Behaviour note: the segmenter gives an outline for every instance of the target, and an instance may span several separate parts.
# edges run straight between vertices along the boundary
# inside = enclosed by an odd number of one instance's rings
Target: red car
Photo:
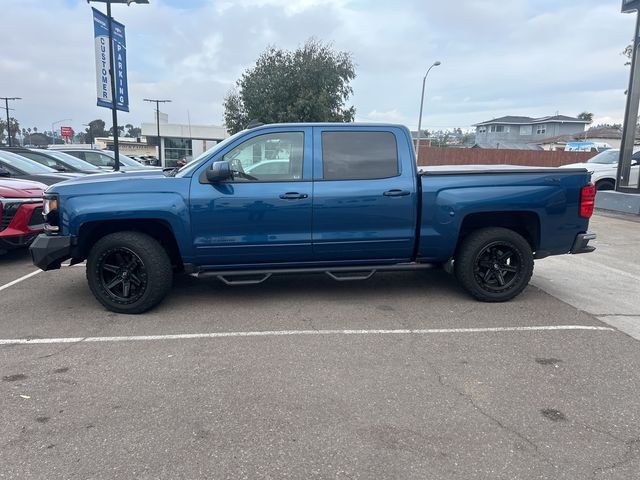
[[[42,196],[46,185],[31,181],[0,178],[0,253],[6,253],[7,250],[28,246],[38,233],[42,233],[44,226],[44,218],[42,214],[43,203]]]

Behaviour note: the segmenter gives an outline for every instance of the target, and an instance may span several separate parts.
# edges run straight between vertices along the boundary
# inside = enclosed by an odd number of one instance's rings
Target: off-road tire
[[[478,300],[485,302],[502,302],[510,300],[520,294],[528,284],[533,273],[534,263],[532,249],[528,242],[518,233],[510,229],[494,227],[477,230],[468,235],[462,242],[455,256],[454,267],[455,276],[464,289]],[[511,251],[511,255],[505,261],[504,266],[499,258],[505,255],[507,251]],[[493,251],[499,252],[495,255],[495,261],[487,261]],[[500,277],[503,281],[510,280],[503,285],[500,285]],[[487,270],[493,270],[493,274]],[[498,254],[503,251],[502,255]]]
[[[107,235],[96,242],[90,251],[87,261],[86,274],[90,289],[98,301],[108,309],[116,313],[135,314],[143,313],[160,303],[169,292],[172,286],[173,274],[171,262],[167,253],[160,243],[153,238],[143,233],[132,231],[125,231]],[[114,259],[123,258],[122,253],[118,256],[120,251],[129,256],[136,265],[135,276],[142,285],[130,299],[123,295],[121,299],[108,289],[104,279],[105,274],[112,274],[112,264],[118,263]],[[131,262],[127,262],[123,259],[121,268],[123,272]],[[128,293],[136,286],[130,280]],[[112,259],[111,264],[106,265],[108,258]],[[128,274],[134,277],[134,271]]]

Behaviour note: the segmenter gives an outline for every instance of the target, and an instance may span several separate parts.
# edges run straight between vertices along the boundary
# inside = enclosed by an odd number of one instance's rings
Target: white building
[[[160,147],[162,151],[162,166],[175,166],[177,161],[184,158],[190,159],[194,158],[229,136],[224,127],[220,126],[210,126],[168,123],[168,115],[160,112]],[[146,137],[148,142],[157,146],[157,122],[141,123],[142,135]]]

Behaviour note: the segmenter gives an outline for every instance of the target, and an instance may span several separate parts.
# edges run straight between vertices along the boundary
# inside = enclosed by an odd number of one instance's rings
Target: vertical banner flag
[[[93,8],[95,53],[96,57],[96,71],[97,105],[103,107],[112,108],[111,87],[109,72],[110,65],[109,58],[111,51],[109,43],[109,30],[108,17],[97,9]],[[114,70],[116,93],[116,109],[129,112],[128,99],[128,88],[126,62],[126,52],[125,29],[124,25],[112,19],[112,28],[114,59]]]

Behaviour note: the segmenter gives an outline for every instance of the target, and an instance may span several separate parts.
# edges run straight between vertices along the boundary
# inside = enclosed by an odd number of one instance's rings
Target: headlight
[[[45,219],[45,231],[50,232],[55,232],[59,231],[59,226],[60,222],[59,219],[58,200],[57,196],[49,195],[45,195],[43,201],[43,215]]]
[[[58,201],[57,197],[44,197],[43,212],[45,216],[45,217],[51,212],[58,209]]]

